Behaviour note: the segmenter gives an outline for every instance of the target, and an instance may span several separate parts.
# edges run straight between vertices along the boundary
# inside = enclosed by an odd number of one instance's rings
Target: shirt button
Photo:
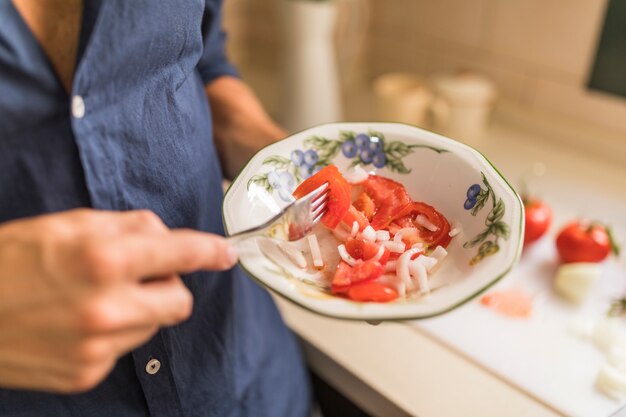
[[[85,114],[85,106],[83,98],[79,95],[72,96],[71,109],[73,117],[77,118],[78,119],[82,118]]]
[[[157,373],[160,369],[161,365],[160,361],[156,359],[152,359],[147,362],[145,369],[148,374],[153,375]]]

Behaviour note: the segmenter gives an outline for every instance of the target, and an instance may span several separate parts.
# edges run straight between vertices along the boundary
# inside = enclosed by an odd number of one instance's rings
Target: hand
[[[169,230],[153,212],[135,211],[120,213],[80,209],[63,213],[10,222],[0,225],[0,386],[66,393],[88,390],[105,378],[120,356],[147,341],[160,327],[173,325],[187,318],[192,311],[192,297],[178,275],[201,269],[217,270],[230,268],[236,260],[235,251],[219,236],[188,230]]]

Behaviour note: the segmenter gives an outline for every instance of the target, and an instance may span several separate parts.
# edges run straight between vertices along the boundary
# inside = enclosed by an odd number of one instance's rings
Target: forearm
[[[206,85],[205,90],[211,105],[215,141],[222,164],[225,177],[231,179],[235,176],[252,155],[261,148],[287,135],[268,115],[251,89],[239,79],[228,76],[223,76]]]

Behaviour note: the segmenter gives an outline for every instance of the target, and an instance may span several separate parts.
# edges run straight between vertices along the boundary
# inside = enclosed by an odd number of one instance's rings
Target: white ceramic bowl
[[[228,234],[257,225],[273,216],[290,201],[290,196],[295,186],[311,173],[311,168],[331,163],[343,170],[361,161],[364,168],[402,183],[413,199],[431,204],[446,216],[460,231],[448,247],[449,254],[438,271],[431,278],[432,293],[426,298],[399,300],[388,303],[361,303],[333,296],[323,289],[314,269],[303,271],[281,257],[280,251],[273,251],[271,242],[255,239],[239,244],[240,263],[250,276],[271,290],[312,311],[332,317],[370,321],[415,319],[435,316],[451,310],[472,299],[507,274],[519,259],[523,242],[524,209],[519,196],[490,162],[476,150],[458,142],[412,126],[392,123],[334,123],[319,126],[297,133],[258,152],[248,163],[226,192],[223,209],[224,223]],[[351,146],[361,133],[370,137],[369,152]],[[366,136],[359,136],[357,142],[362,141]]]

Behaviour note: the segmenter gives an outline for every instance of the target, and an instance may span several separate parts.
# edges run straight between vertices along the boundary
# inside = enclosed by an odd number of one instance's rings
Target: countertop
[[[559,412],[486,370],[466,357],[432,338],[425,332],[401,322],[383,323],[378,325],[329,319],[309,312],[279,297],[275,297],[284,318],[300,339],[310,366],[333,386],[373,416],[464,417],[468,416],[495,417],[550,417],[563,416]],[[612,223],[618,236],[626,237],[626,224],[623,219],[626,206],[625,168],[614,158],[603,157],[601,152],[588,152],[577,146],[564,146],[563,138],[556,139],[522,129],[506,120],[492,124],[479,148],[513,185],[519,185],[523,179],[533,192],[555,207],[555,226],[574,216],[589,216]]]

